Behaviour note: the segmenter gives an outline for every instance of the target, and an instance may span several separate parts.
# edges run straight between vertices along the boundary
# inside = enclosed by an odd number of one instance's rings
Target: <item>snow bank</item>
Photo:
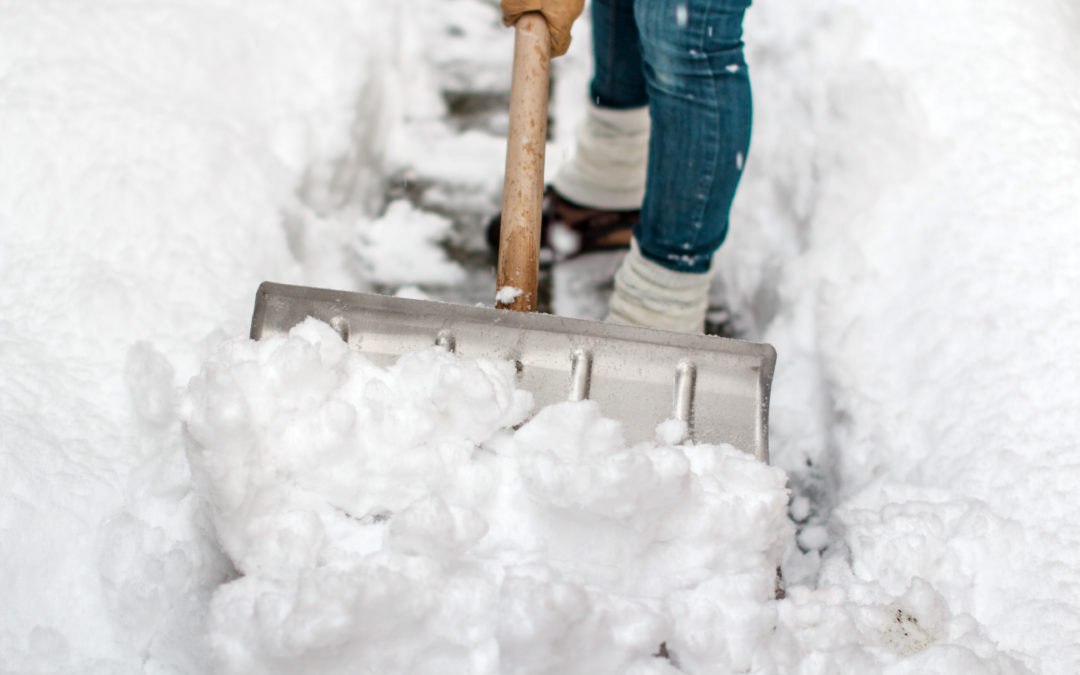
[[[985,627],[989,638],[1037,672],[1068,673],[1080,665],[1080,586],[1076,581],[1078,528],[1074,495],[1080,434],[1080,363],[1069,355],[1080,336],[1080,314],[1070,296],[1080,285],[1080,207],[1075,194],[1080,181],[1080,102],[1073,87],[1080,64],[1074,33],[1080,17],[1074,4],[1050,2],[954,2],[822,2],[757,5],[747,29],[756,83],[757,133],[725,265],[729,284],[781,355],[772,405],[773,459],[791,473],[802,509],[801,545],[825,559],[806,568],[806,581],[822,588],[867,587],[880,597],[898,596],[915,583],[935,589],[952,612],[969,615]]]
[[[396,10],[370,2],[194,2],[26,3],[5,6],[0,36],[0,466],[0,596],[0,672],[139,672],[168,664],[190,673],[204,670],[205,626],[200,624],[210,590],[229,568],[198,524],[198,508],[180,449],[175,388],[198,370],[206,336],[215,330],[242,334],[257,283],[264,279],[349,283],[340,252],[328,256],[314,244],[348,237],[347,221],[331,218],[339,201],[363,204],[368,193],[381,193],[380,143],[395,115],[388,94],[395,60],[386,45],[398,28]]]
[[[215,592],[211,615],[211,639],[221,672],[253,673],[340,672],[665,672],[677,661],[693,673],[720,664],[748,668],[775,625],[776,568],[790,538],[784,474],[729,446],[624,446],[618,423],[604,418],[593,401],[548,406],[514,432],[531,411],[531,395],[516,388],[512,363],[459,358],[435,348],[405,356],[385,370],[349,348],[327,325],[310,320],[283,337],[225,342],[189,387],[186,420],[191,466],[219,539],[241,576]]]

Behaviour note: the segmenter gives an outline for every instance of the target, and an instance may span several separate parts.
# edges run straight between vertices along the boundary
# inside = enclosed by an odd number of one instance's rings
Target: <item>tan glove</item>
[[[548,23],[551,37],[552,57],[560,56],[566,53],[571,40],[570,33],[570,28],[575,19],[581,14],[585,0],[501,0],[504,24],[508,26],[513,25],[522,14],[535,11],[541,13]]]

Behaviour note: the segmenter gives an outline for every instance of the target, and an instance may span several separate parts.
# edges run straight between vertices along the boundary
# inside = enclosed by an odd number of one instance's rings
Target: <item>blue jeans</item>
[[[749,147],[752,113],[750,81],[743,54],[742,21],[750,0],[592,0],[595,74],[590,91],[597,106],[620,109],[649,106],[651,126],[646,188],[640,221],[633,230],[644,256],[672,270],[703,273],[727,234],[730,210]]]

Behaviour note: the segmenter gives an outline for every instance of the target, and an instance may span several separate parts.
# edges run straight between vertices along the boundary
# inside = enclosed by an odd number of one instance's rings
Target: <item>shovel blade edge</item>
[[[769,396],[777,354],[771,345],[711,336],[686,334],[539,314],[264,282],[257,291],[250,336],[254,339],[285,333],[310,316],[332,325],[348,344],[379,365],[391,365],[401,355],[437,344],[464,357],[509,360],[516,364],[519,386],[533,393],[536,410],[550,403],[587,398],[597,400],[604,415],[622,422],[625,441],[632,443],[655,439],[657,425],[674,417],[686,421],[690,440],[706,443],[728,443],[767,463]]]

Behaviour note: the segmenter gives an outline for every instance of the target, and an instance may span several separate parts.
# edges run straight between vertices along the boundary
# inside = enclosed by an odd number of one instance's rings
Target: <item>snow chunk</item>
[[[519,288],[511,286],[503,286],[498,288],[496,294],[496,302],[505,305],[510,305],[519,297],[524,294],[523,290]]]
[[[282,337],[224,342],[187,390],[186,438],[192,470],[223,547],[243,577],[215,590],[210,622],[215,657],[222,672],[302,672],[315,663],[386,672],[628,672],[654,672],[661,644],[684,663],[746,663],[767,644],[777,564],[791,539],[784,474],[729,446],[644,444],[627,448],[618,422],[603,417],[595,401],[569,402],[546,407],[515,431],[530,412],[532,395],[517,389],[512,363],[462,358],[434,348],[408,354],[384,368],[348,348],[330,327],[310,319]],[[742,625],[753,647],[699,639],[702,633]]]

